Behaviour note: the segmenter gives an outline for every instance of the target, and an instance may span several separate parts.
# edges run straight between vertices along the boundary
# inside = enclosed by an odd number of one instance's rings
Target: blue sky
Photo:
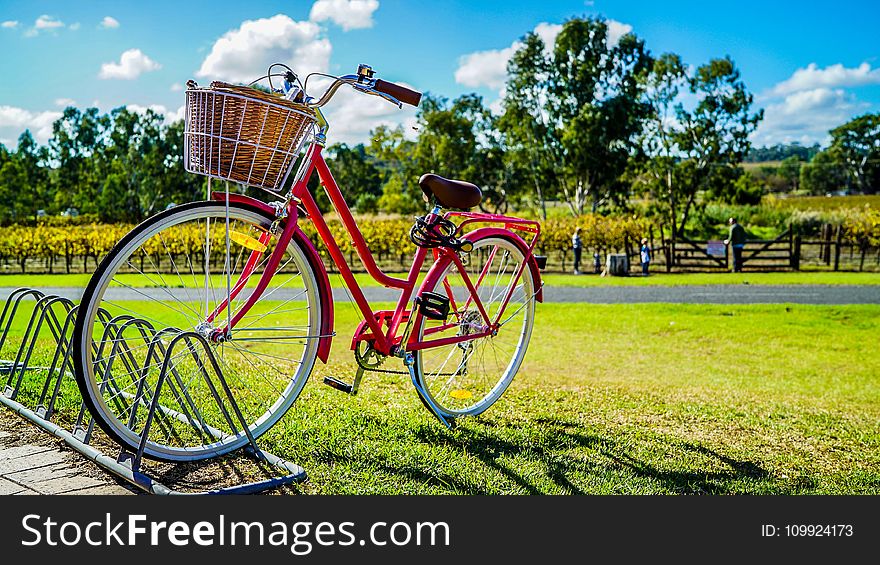
[[[96,0],[42,1],[0,1],[0,141],[9,147],[26,127],[43,143],[64,106],[98,106],[103,112],[124,104],[139,110],[150,106],[172,118],[179,115],[184,93],[179,88],[191,77],[204,84],[214,79],[240,80],[261,75],[268,63],[280,60],[299,70],[316,70],[340,74],[353,71],[360,62],[371,64],[383,78],[449,97],[476,90],[491,104],[499,98],[505,62],[523,34],[534,30],[551,39],[561,23],[572,16],[597,15],[609,20],[614,33],[635,32],[653,53],[676,51],[692,66],[726,54],[732,56],[767,117],[752,140],[758,144],[825,141],[828,129],[862,113],[880,111],[880,3],[865,1],[740,2],[600,0],[519,1],[290,0],[113,2]],[[412,125],[415,113],[351,92],[337,97],[328,112],[332,141],[366,142],[369,130],[381,123]]]

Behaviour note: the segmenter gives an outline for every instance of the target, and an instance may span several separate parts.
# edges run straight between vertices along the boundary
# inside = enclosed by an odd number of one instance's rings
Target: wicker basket
[[[201,88],[190,82],[186,91],[185,136],[184,158],[186,171],[278,192],[282,189],[305,141],[312,132],[316,117],[313,111],[305,106],[256,89],[213,81],[208,88]]]

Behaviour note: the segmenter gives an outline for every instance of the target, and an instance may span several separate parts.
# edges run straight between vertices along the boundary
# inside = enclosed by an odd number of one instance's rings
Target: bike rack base
[[[69,343],[66,333],[72,325],[76,308],[71,300],[55,295],[47,295],[36,289],[20,288],[10,292],[0,318],[0,352],[7,338],[21,300],[30,295],[36,302],[14,361],[0,359],[0,374],[8,373],[5,386],[0,392],[0,403],[46,432],[59,438],[68,446],[116,477],[149,494],[176,495],[256,494],[270,489],[303,481],[307,476],[305,470],[300,466],[257,448],[254,442],[239,451],[277,468],[281,476],[199,492],[186,492],[172,489],[140,471],[140,456],[133,458],[124,450],[117,459],[89,444],[94,425],[91,421],[86,428],[82,426],[87,410],[83,404],[79,409],[79,416],[72,432],[51,421],[54,404],[60,392],[60,385],[70,358]],[[16,397],[22,385],[25,371],[37,369],[28,365],[42,327],[49,327],[56,343],[56,349],[40,399],[40,405],[34,410],[17,401]],[[56,367],[59,372],[53,394],[47,397]],[[62,324],[55,309],[62,306],[65,320]]]

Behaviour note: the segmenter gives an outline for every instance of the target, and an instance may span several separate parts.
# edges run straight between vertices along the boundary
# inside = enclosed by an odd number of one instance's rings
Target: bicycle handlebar
[[[360,92],[378,96],[402,108],[403,103],[417,107],[423,94],[398,84],[378,79],[373,79],[360,74],[338,76],[317,101],[310,97],[306,99],[306,104],[315,108],[321,107],[328,103],[341,85],[347,84]]]
[[[419,104],[422,94],[418,92],[397,84],[380,79],[376,79],[374,85],[374,89],[378,92],[386,94],[402,102],[415,107]]]

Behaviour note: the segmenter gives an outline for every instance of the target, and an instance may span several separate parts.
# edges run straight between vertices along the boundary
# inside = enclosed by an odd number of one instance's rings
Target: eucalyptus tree
[[[682,233],[699,193],[704,192],[711,198],[731,201],[737,190],[736,181],[743,172],[739,165],[750,150],[749,137],[763,117],[763,109],[751,113],[753,97],[743,82],[739,71],[730,57],[713,59],[697,68],[689,80],[689,91],[698,99],[692,111],[679,106],[677,118],[682,126],[681,133],[676,136],[682,159],[691,162],[689,181],[681,184],[680,198],[683,202],[678,213],[677,233]]]
[[[869,193],[880,191],[880,114],[864,114],[830,131],[832,139],[831,145],[848,174],[852,187],[859,191]]]
[[[687,68],[678,54],[666,53],[654,60],[650,72],[646,78],[645,99],[651,109],[640,138],[644,158],[641,177],[649,192],[653,194],[671,228],[671,235],[674,240],[678,232],[677,215],[678,201],[683,190],[681,184],[687,181],[686,168],[681,167],[681,151],[678,144],[683,133],[682,125],[677,118],[683,112],[680,98],[682,91],[688,88]]]
[[[94,166],[96,162],[91,158],[101,150],[110,124],[109,116],[100,114],[98,108],[91,108],[81,111],[73,107],[67,107],[60,118],[53,123],[53,134],[49,144],[49,156],[56,169],[54,177],[55,189],[55,206],[62,211],[69,207],[76,207],[82,212],[96,212],[97,203],[101,185],[103,180]]]
[[[465,94],[450,102],[444,98],[427,96],[423,99],[418,116],[419,124],[419,136],[414,148],[414,158],[422,172],[429,172],[474,183],[482,187],[484,196],[480,207],[491,212],[503,212],[508,207],[510,197],[515,195],[519,188],[514,175],[505,166],[502,149],[492,113],[484,106],[482,98],[475,94]]]
[[[513,148],[538,157],[533,174],[552,168],[552,177],[557,193],[561,195],[574,215],[581,215],[589,202],[593,211],[604,201],[624,189],[619,179],[636,147],[636,139],[650,110],[642,97],[645,76],[652,64],[643,41],[630,32],[615,42],[610,39],[607,22],[594,18],[575,18],[564,23],[552,46],[544,46],[542,40],[534,34],[526,35],[507,69],[510,75],[503,102],[505,115],[499,124]]]

